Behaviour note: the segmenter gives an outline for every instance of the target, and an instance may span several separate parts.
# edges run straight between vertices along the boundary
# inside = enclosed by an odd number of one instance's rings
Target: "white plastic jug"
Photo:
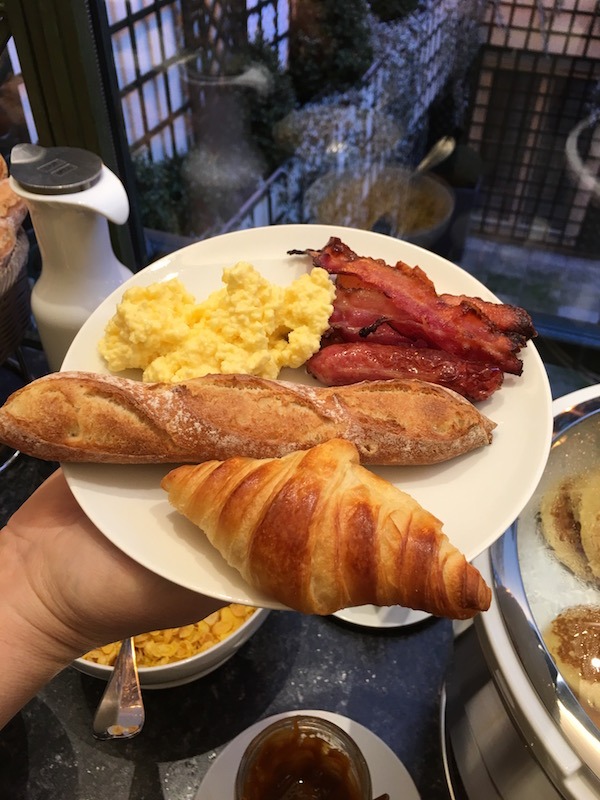
[[[18,144],[11,152],[11,187],[27,204],[41,255],[41,273],[32,290],[31,305],[43,347],[52,371],[58,371],[74,337],[95,308],[116,288],[133,274],[114,256],[107,221],[122,225],[129,217],[129,203],[124,187],[116,175],[104,165],[97,155],[79,148],[61,147],[46,148],[30,144]]]

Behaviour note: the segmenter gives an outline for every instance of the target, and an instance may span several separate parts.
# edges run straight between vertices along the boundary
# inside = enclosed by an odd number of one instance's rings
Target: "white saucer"
[[[400,606],[389,606],[381,607],[373,605],[364,605],[356,607],[344,609],[334,613],[333,616],[341,620],[364,627],[385,628],[401,627],[415,624],[429,618],[431,616],[428,612],[414,610]]]
[[[420,796],[408,772],[402,763],[389,747],[377,736],[368,729],[347,717],[321,710],[306,710],[302,709],[278,714],[260,721],[249,727],[229,743],[212,765],[204,778],[197,794],[195,800],[233,800],[235,780],[238,765],[245,749],[255,735],[266,726],[279,719],[304,713],[324,718],[336,724],[352,736],[362,751],[369,766],[373,785],[373,793],[375,797],[385,792],[389,793],[390,800],[420,800]]]

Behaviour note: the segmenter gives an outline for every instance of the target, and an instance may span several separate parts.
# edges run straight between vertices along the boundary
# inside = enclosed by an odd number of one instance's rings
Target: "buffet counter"
[[[57,676],[0,733],[0,797],[21,800],[56,798],[67,800],[195,800],[204,776],[229,742],[259,720],[281,712],[305,709],[329,711],[351,718],[377,735],[402,761],[423,799],[444,800],[449,798],[440,739],[440,713],[442,690],[453,655],[453,627],[450,621],[430,618],[410,626],[397,628],[362,628],[331,617],[311,617],[292,612],[273,611],[259,630],[225,665],[197,681],[180,687],[145,692],[146,722],[142,734],[131,740],[100,742],[92,737],[92,719],[105,684],[70,667]],[[0,520],[1,524],[57,466],[21,456],[4,472],[0,489]],[[0,370],[0,389],[5,396],[10,375]],[[563,389],[554,383],[554,394]]]

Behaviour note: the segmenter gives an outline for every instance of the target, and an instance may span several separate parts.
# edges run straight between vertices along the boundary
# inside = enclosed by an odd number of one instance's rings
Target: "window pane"
[[[597,113],[600,102],[600,35],[595,14],[586,3],[574,3],[541,17],[536,6],[508,1],[493,5],[457,0],[450,14],[445,0],[355,0],[344,4],[343,14],[335,1],[241,0],[106,0],[110,34],[127,139],[136,172],[136,187],[129,190],[141,207],[150,259],[193,241],[240,228],[290,222],[331,222],[378,230],[418,242],[469,270],[505,301],[524,306],[555,334],[568,338],[583,325],[598,329],[599,313],[596,291],[600,246]],[[455,152],[432,173],[449,188],[453,207],[444,220],[445,197],[429,194],[407,205],[406,178],[437,139],[452,134],[458,143]],[[9,56],[15,72],[24,135],[35,141],[36,135],[23,86],[19,83],[17,54],[9,46]],[[417,225],[433,228],[426,236],[414,232]]]
[[[0,133],[1,151],[4,158],[9,157],[12,146],[19,142],[28,141],[37,142],[37,134],[26,91],[22,80],[20,64],[12,38],[8,43],[6,50],[0,55]]]

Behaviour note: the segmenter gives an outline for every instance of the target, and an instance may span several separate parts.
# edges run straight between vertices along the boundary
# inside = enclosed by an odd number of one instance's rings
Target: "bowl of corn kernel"
[[[230,604],[197,623],[181,627],[148,632],[134,637],[134,641],[141,688],[152,689],[167,688],[182,685],[201,678],[219,667],[234,655],[241,645],[245,643],[264,622],[269,611],[239,604]],[[74,661],[73,666],[83,673],[106,680],[110,678],[121,643],[115,642],[91,651]]]

